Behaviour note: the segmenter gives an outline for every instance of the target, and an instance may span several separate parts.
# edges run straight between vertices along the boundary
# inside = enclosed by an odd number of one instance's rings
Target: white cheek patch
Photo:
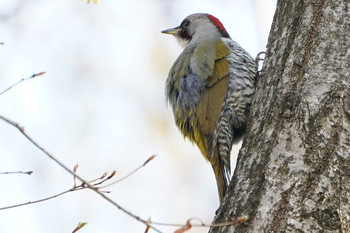
[[[176,36],[176,39],[179,44],[182,48],[184,48],[188,45],[188,41],[183,39],[180,37]]]

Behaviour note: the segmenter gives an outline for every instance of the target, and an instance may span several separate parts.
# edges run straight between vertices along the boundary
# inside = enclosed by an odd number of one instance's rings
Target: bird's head
[[[167,29],[162,31],[162,33],[174,35],[175,37],[182,46],[185,47],[190,43],[199,43],[205,40],[221,38],[222,37],[229,38],[229,35],[221,22],[215,17],[209,14],[203,13],[196,13],[188,16],[184,19],[180,25],[174,28]]]

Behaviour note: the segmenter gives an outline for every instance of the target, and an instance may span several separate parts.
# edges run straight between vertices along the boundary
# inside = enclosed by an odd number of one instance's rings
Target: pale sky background
[[[182,137],[173,120],[171,109],[166,107],[164,92],[165,82],[169,69],[181,50],[173,37],[159,33],[162,29],[178,26],[187,15],[198,12],[208,12],[220,19],[233,39],[239,43],[254,57],[265,48],[276,2],[272,0],[222,0],[218,1],[200,0],[191,1],[185,0],[103,0],[97,5],[78,0],[47,1],[43,0],[0,0],[0,42],[5,42],[0,47],[0,92],[21,79],[42,71],[48,72],[43,76],[24,82],[0,96],[0,113],[24,126],[27,133],[70,168],[79,163],[78,174],[87,179],[97,178],[106,171],[117,170],[117,177],[121,177],[142,164],[149,156],[156,154],[157,158],[127,180],[106,189],[110,191],[109,197],[128,210],[145,219],[151,216],[155,222],[184,223],[191,217],[198,217],[207,223],[211,222],[219,205],[214,175],[210,166],[203,158],[198,149]],[[71,232],[79,222],[89,222],[79,233],[137,232],[144,233],[145,226],[123,213],[89,190],[83,190],[65,195],[42,203],[0,211],[0,233],[54,233]],[[0,207],[41,199],[61,192],[72,187],[72,177],[24,138],[14,127],[0,120],[0,172],[13,171],[33,171],[33,175],[0,175]],[[206,233],[208,228],[195,228],[188,233]],[[172,232],[177,228],[156,226],[164,232]],[[236,162],[237,146],[232,154],[232,163]]]

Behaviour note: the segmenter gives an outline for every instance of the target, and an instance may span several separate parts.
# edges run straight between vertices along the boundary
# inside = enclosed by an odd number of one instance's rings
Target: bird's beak
[[[163,33],[172,35],[176,35],[181,29],[179,26],[178,27],[167,29],[160,32]]]

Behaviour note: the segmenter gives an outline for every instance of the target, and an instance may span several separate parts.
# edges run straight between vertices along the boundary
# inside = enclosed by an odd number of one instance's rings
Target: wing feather
[[[223,59],[230,53],[229,49],[225,46],[221,40],[216,42],[216,54],[214,64],[213,73],[206,81],[205,90],[202,95],[201,98],[196,107],[196,115],[198,119],[198,125],[202,134],[200,138],[203,142],[201,144],[205,145],[205,149],[206,153],[204,155],[208,160],[208,139],[211,138],[218,120],[222,111],[222,107],[225,100],[229,78],[229,65],[226,59]]]

